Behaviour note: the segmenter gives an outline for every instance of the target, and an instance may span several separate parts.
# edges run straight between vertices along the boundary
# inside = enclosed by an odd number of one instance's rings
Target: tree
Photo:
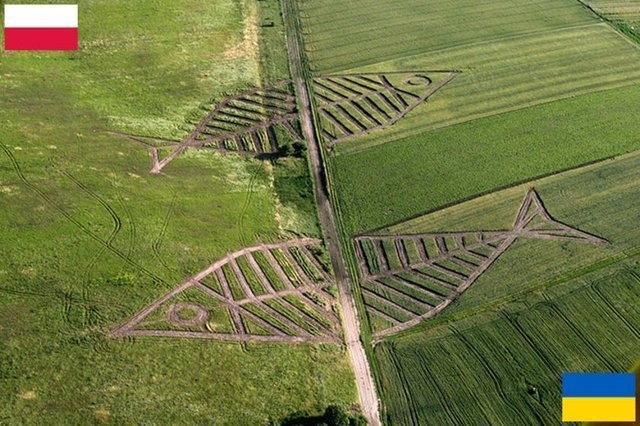
[[[293,149],[292,145],[288,143],[284,143],[278,147],[278,154],[283,157],[289,156],[293,153]]]
[[[328,426],[350,426],[350,422],[349,417],[345,410],[341,407],[336,405],[331,405],[326,408],[324,416],[324,420],[326,421]]]
[[[304,157],[306,153],[307,149],[306,145],[303,142],[297,141],[292,144],[293,151],[294,149],[295,156],[300,157]]]
[[[363,415],[358,413],[351,417],[350,422],[350,426],[367,426],[368,424],[366,420]]]

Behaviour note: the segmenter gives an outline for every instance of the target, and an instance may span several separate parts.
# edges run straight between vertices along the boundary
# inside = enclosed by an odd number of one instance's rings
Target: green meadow
[[[351,405],[356,399],[353,377],[345,351],[337,346],[243,344],[153,337],[112,339],[106,335],[156,298],[226,254],[254,244],[318,234],[304,160],[263,162],[203,151],[186,151],[159,175],[149,175],[150,161],[146,148],[106,132],[113,131],[181,140],[222,97],[245,89],[287,78],[288,70],[279,6],[273,2],[181,0],[171,2],[104,0],[80,0],[80,49],[77,53],[0,52],[0,376],[0,423],[15,424],[148,424],[167,423],[264,424],[282,419],[293,412],[321,413],[328,404]],[[273,27],[260,27],[265,19],[275,22]]]

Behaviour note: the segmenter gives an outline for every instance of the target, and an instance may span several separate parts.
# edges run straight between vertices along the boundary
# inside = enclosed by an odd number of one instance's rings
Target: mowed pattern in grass
[[[511,247],[450,307],[442,313],[438,320],[458,319],[478,310],[485,310],[509,301],[522,294],[555,285],[560,281],[592,271],[605,268],[628,257],[640,255],[640,231],[630,213],[640,198],[640,152],[637,151],[624,157],[610,160],[497,192],[393,226],[384,232],[391,234],[406,234],[441,231],[493,230],[510,229],[521,201],[529,187],[535,187],[550,214],[557,220],[607,240],[609,245],[591,245],[568,241],[539,240],[522,237]]]
[[[210,0],[79,0],[81,49],[77,52],[0,52],[0,319],[0,424],[269,424],[297,411],[320,412],[330,403],[351,404],[358,398],[347,354],[338,346],[251,344],[246,345],[164,338],[110,338],[108,333],[163,294],[216,259],[247,246],[286,239],[281,226],[296,230],[298,215],[313,224],[315,211],[310,201],[302,213],[296,203],[309,184],[295,162],[286,167],[209,152],[187,151],[160,175],[148,175],[149,155],[142,146],[105,133],[108,129],[167,137],[182,137],[208,111],[201,106],[269,78],[281,79],[288,74],[281,20],[276,12],[264,12],[276,22],[262,48],[283,50],[269,57],[271,67],[263,77],[258,57],[250,49],[232,50],[244,40],[245,23],[260,4],[254,1]],[[211,315],[216,324],[224,323],[224,310]],[[278,202],[277,191],[286,188],[290,192]]]
[[[504,1],[486,0],[412,0],[397,2],[370,0],[351,1],[344,0],[301,2],[303,25],[306,30],[306,45],[309,51],[313,69],[321,74],[366,66],[384,61],[478,42],[584,24],[594,23],[593,18],[573,0],[508,0]]]
[[[369,72],[415,70],[458,70],[462,73],[442,90],[391,128],[340,144],[336,149],[339,153],[347,153],[410,136],[417,136],[434,129],[512,110],[594,91],[614,88],[640,81],[640,48],[577,1],[572,0],[506,1],[485,0],[421,1],[412,0],[407,2],[358,1],[303,2],[306,44],[313,69],[319,75],[342,72]]]

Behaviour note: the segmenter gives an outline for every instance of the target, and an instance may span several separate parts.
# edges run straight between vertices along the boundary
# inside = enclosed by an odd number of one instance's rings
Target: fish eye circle
[[[170,322],[177,326],[201,326],[207,322],[209,315],[208,311],[205,308],[198,304],[192,303],[177,303],[170,306],[167,315]]]
[[[413,86],[426,86],[432,83],[431,79],[426,76],[417,74],[405,80],[405,84]]]

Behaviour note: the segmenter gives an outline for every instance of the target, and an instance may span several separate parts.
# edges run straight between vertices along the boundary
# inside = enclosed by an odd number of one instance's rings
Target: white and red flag
[[[78,50],[78,5],[52,5],[5,5],[4,50]]]

